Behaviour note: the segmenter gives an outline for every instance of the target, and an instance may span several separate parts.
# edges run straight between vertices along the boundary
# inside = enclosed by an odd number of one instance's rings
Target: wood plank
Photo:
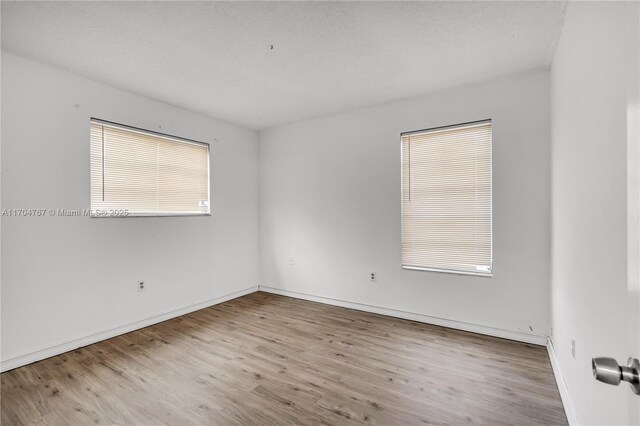
[[[2,425],[129,424],[222,424],[226,425],[271,424],[375,424],[392,425],[433,424],[473,424],[500,425],[567,424],[546,351],[543,347],[259,292],[1,374]]]

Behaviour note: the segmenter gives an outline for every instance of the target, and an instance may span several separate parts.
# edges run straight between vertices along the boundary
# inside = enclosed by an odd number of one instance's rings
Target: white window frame
[[[186,138],[149,130],[97,118],[91,116],[90,121],[90,126],[95,123],[122,129],[131,132],[163,138],[178,143],[191,144],[206,147],[207,169],[207,190],[206,211],[200,212],[166,211],[130,212],[125,213],[122,211],[127,209],[113,209],[113,211],[95,208],[92,203],[92,196],[90,193],[90,218],[104,218],[108,217],[112,218],[135,217],[180,217],[203,216],[211,216],[211,181],[210,166],[211,162],[210,153],[210,144]],[[93,177],[92,172],[90,169],[90,188]],[[104,173],[104,156],[103,158],[103,175]]]
[[[404,250],[403,246],[405,233],[404,230],[405,223],[404,216],[404,162],[403,137],[407,135],[441,131],[449,129],[461,128],[479,125],[488,124],[491,126],[491,139],[490,146],[491,154],[489,162],[489,195],[491,200],[489,204],[490,218],[489,224],[490,228],[490,235],[489,239],[490,251],[490,265],[488,271],[479,270],[475,271],[466,271],[462,270],[417,266],[404,264],[404,252],[401,253],[402,260],[401,265],[402,269],[409,270],[433,272],[475,276],[491,278],[494,271],[493,260],[493,123],[491,119],[480,120],[417,130],[402,132],[400,136],[401,194],[401,250]]]

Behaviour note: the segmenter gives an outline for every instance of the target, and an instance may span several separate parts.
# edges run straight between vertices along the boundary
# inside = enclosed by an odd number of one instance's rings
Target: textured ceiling
[[[548,68],[561,28],[565,4],[556,2],[152,2],[10,2],[2,1],[2,49],[139,94],[193,111],[257,130],[294,121],[425,94],[432,91],[524,72]]]

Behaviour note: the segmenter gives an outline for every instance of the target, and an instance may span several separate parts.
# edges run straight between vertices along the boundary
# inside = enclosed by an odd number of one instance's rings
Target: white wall
[[[270,129],[260,133],[260,205],[261,285],[312,295],[359,303],[529,334],[548,335],[550,323],[550,170],[549,81],[547,71],[515,78],[436,93],[425,98],[398,102]],[[494,276],[490,278],[405,270],[401,269],[400,132],[484,119],[493,119],[493,176]],[[368,283],[368,271],[378,272],[378,283]],[[289,257],[294,257],[294,265],[289,265]]]
[[[80,209],[89,207],[89,117],[95,117],[211,143],[211,189],[212,215],[208,217],[93,219],[86,217],[2,217],[2,364],[15,357],[235,292],[258,284],[258,255],[257,134],[253,132],[122,91],[2,52],[2,208],[51,208]],[[148,290],[139,293],[136,287],[137,280],[145,280]]]
[[[630,414],[631,397],[628,385],[614,388],[595,381],[591,372],[591,356],[613,356],[623,363],[631,354],[626,344],[629,326],[638,333],[639,324],[628,324],[626,313],[627,281],[627,97],[628,70],[636,68],[633,78],[638,79],[637,51],[639,47],[637,40],[629,37],[627,24],[638,26],[638,4],[605,3],[571,3],[567,9],[564,26],[551,70],[552,104],[552,259],[552,306],[553,342],[562,374],[569,390],[570,404],[581,424],[632,424]],[[576,359],[571,356],[571,338],[576,339]]]

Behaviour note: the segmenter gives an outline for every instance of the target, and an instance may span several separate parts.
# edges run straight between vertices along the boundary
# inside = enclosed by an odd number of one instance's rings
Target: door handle
[[[628,382],[632,388],[634,393],[640,395],[640,360],[629,357],[627,366],[620,366],[615,359],[606,357],[597,357],[592,359],[592,370],[595,379],[605,383],[617,386],[622,381]]]

